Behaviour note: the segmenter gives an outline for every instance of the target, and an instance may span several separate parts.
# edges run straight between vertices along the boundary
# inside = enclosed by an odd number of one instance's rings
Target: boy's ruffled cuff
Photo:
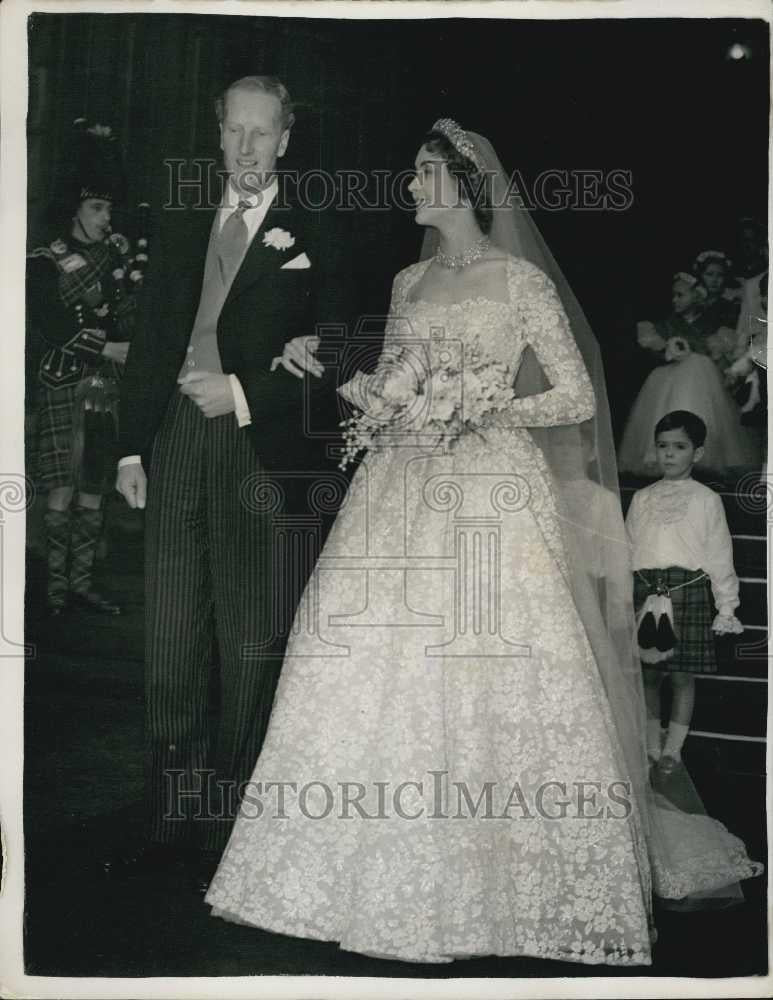
[[[744,627],[737,617],[733,614],[717,614],[712,624],[712,631],[717,634],[739,634],[744,631]]]

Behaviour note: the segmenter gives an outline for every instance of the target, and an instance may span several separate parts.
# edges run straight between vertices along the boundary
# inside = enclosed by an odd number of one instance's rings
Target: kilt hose
[[[201,848],[223,849],[239,806],[238,786],[250,777],[266,732],[287,632],[277,628],[277,619],[286,621],[288,608],[279,616],[274,604],[283,588],[275,581],[272,514],[245,499],[245,489],[261,470],[248,434],[238,427],[233,413],[208,420],[191,400],[176,391],[155,441],[149,473],[146,515],[146,707],[145,718],[147,819],[149,840],[171,845],[195,840]],[[211,733],[208,701],[213,639],[218,643],[220,671],[220,709],[217,733]]]

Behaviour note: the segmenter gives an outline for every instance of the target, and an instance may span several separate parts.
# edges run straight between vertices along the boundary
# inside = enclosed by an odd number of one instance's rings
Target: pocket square
[[[306,269],[311,267],[311,263],[305,252],[304,252],[282,265],[281,269]]]

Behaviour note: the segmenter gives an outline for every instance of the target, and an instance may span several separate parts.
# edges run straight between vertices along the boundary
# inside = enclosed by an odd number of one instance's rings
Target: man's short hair
[[[215,108],[218,120],[221,124],[224,119],[227,94],[234,89],[250,90],[265,93],[277,97],[280,102],[281,108],[282,126],[283,130],[291,128],[295,120],[293,109],[294,105],[286,87],[277,77],[264,75],[244,76],[230,84],[215,100]]]

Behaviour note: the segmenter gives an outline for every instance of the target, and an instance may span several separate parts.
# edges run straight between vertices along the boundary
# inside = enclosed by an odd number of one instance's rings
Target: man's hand
[[[282,356],[273,359],[270,370],[273,372],[280,365],[292,374],[299,378],[303,378],[305,370],[311,373],[320,378],[325,370],[322,364],[314,357],[314,353],[318,349],[321,338],[311,335],[297,337],[285,344]]]
[[[130,346],[130,341],[107,341],[102,350],[103,356],[114,362],[121,364],[125,364]]]
[[[229,377],[225,374],[202,371],[189,373],[179,380],[180,392],[190,398],[199,408],[206,418],[212,418],[234,412],[235,406],[231,384]]]
[[[121,493],[130,507],[144,509],[146,504],[147,480],[141,462],[135,462],[123,466],[118,469],[116,484],[117,491]]]

